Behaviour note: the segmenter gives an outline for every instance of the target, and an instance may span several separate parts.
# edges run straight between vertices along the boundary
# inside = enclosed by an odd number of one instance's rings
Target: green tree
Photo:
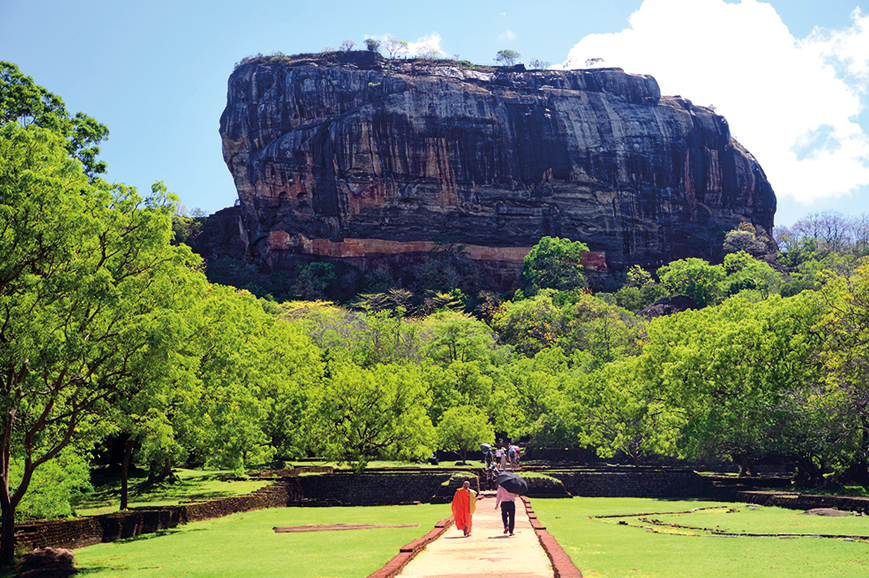
[[[751,255],[743,251],[726,254],[723,265],[728,274],[724,284],[723,292],[732,295],[747,289],[757,291],[764,300],[772,293],[777,292],[781,282],[779,274],[767,263],[754,259]]]
[[[639,358],[631,358],[604,366],[592,374],[581,372],[574,373],[572,382],[568,387],[569,396],[579,405],[575,411],[579,417],[579,440],[581,445],[596,447],[599,457],[611,457],[620,451],[630,457],[638,467],[642,458],[653,454],[664,455],[673,453],[682,421],[682,413],[667,404],[665,398],[654,382],[644,380],[638,370]]]
[[[555,345],[559,328],[555,327],[559,317],[559,308],[554,304],[553,298],[556,293],[553,289],[546,289],[529,299],[502,303],[492,319],[492,325],[503,341],[525,355],[531,356],[544,349]]]
[[[695,257],[676,261],[660,268],[657,274],[663,286],[674,295],[683,295],[692,299],[700,308],[719,302],[721,297],[720,284],[726,277],[726,270],[720,265],[711,265],[704,260]]]
[[[497,345],[494,333],[487,325],[466,314],[449,311],[443,311],[430,316],[421,322],[420,337],[424,344],[423,348],[427,357],[438,363],[446,365],[456,361],[465,362],[482,359],[489,359],[496,353]]]
[[[316,390],[308,407],[306,417],[316,433],[312,443],[323,456],[353,464],[357,471],[362,471],[371,459],[421,459],[431,455],[436,434],[427,413],[431,399],[418,371],[413,366],[397,365],[377,365],[368,369],[345,363],[336,362],[331,369],[331,376],[324,381],[324,385]]]
[[[34,83],[32,78],[21,73],[15,64],[0,61],[0,125],[15,121],[23,126],[32,124],[49,130],[65,139],[65,147],[70,155],[82,162],[86,174],[91,177],[106,172],[106,163],[95,159],[100,151],[97,145],[108,137],[109,132],[107,127],[88,116],[80,112],[70,117],[61,98]]]
[[[576,406],[565,393],[565,383],[571,361],[559,347],[553,347],[541,351],[532,358],[516,356],[505,368],[506,380],[510,385],[509,389],[503,386],[516,407],[511,414],[508,432],[513,438],[524,435],[529,436],[529,446],[536,448],[554,448],[577,447],[579,418],[575,412]]]
[[[514,50],[506,49],[498,51],[496,56],[495,61],[501,63],[506,66],[513,66],[520,57],[522,55]]]
[[[0,128],[0,374],[2,378],[2,407],[0,413],[0,503],[2,523],[1,559],[8,563],[13,557],[14,513],[30,484],[34,471],[74,443],[84,447],[111,431],[112,424],[99,422],[108,415],[112,400],[136,391],[136,376],[167,364],[178,316],[190,269],[199,262],[185,246],[173,247],[171,221],[177,199],[157,188],[153,197],[142,199],[134,189],[97,180],[90,184],[79,163],[69,158],[62,138],[43,128],[9,123]],[[10,485],[10,464],[14,458],[23,464],[20,484]]]
[[[482,443],[494,443],[494,430],[487,418],[477,407],[465,405],[448,409],[443,415],[437,429],[439,443],[441,449],[458,453],[462,462],[466,461],[468,451]]]
[[[371,52],[379,52],[381,42],[375,39],[369,38],[365,40],[367,50]]]
[[[550,288],[562,291],[568,291],[586,285],[581,262],[581,254],[588,251],[588,247],[583,243],[555,237],[543,237],[531,250],[524,260],[522,275],[523,285],[533,293],[545,288]]]
[[[80,452],[72,447],[67,447],[53,459],[34,471],[30,489],[23,497],[16,511],[16,519],[27,520],[44,520],[72,516],[74,512],[73,504],[93,491],[88,463],[86,457],[87,452]],[[23,464],[18,461],[13,461],[10,476],[12,485],[17,486],[20,482],[23,472]]]
[[[825,386],[824,403],[848,429],[848,434],[857,439],[857,451],[849,476],[857,483],[869,485],[869,370],[866,362],[869,357],[869,265],[865,262],[851,275],[843,275],[828,271],[822,275],[825,281],[817,298],[823,306],[823,314],[814,329],[822,334],[821,346],[818,350],[818,359],[824,369],[823,382]]]
[[[583,352],[589,361],[591,367],[597,367],[624,357],[640,354],[641,343],[645,336],[645,323],[629,312],[616,306],[608,304],[594,296],[578,293],[575,297],[575,301],[566,303],[560,310],[556,330],[557,334],[556,343],[569,355],[578,352]]]
[[[776,451],[783,422],[789,419],[786,402],[805,390],[816,378],[810,355],[817,343],[811,328],[817,316],[817,308],[803,295],[786,299],[777,296],[758,302],[736,295],[718,306],[654,319],[649,328],[649,340],[640,359],[643,379],[655,385],[671,407],[685,414],[685,424],[679,440],[679,451],[683,456],[701,459],[727,457],[741,460],[744,473],[754,475],[754,458]]]

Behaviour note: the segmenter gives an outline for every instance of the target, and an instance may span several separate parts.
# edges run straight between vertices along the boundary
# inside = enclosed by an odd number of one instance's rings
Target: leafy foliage
[[[32,78],[21,73],[17,66],[11,63],[0,61],[0,125],[16,122],[23,126],[32,125],[44,128],[63,138],[67,152],[82,163],[86,174],[91,177],[106,172],[106,163],[95,159],[100,151],[97,145],[108,137],[108,128],[94,119],[80,112],[70,117],[61,98],[35,83]]]
[[[588,247],[583,243],[555,237],[543,237],[531,250],[524,260],[522,278],[524,286],[533,293],[545,288],[567,291],[586,285],[581,264],[581,254],[588,251]]]

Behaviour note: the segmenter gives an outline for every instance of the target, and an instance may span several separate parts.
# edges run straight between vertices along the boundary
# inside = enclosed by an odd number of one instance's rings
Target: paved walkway
[[[523,502],[516,501],[516,523],[513,537],[504,535],[499,509],[494,510],[495,496],[487,496],[477,501],[471,536],[466,538],[453,526],[441,537],[430,544],[409,563],[398,576],[405,578],[451,578],[456,577],[553,578],[554,573],[549,560],[532,528]]]

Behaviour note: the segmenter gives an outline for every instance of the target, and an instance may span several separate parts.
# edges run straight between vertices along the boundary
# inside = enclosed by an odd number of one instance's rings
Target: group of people
[[[497,475],[502,472],[506,471],[508,466],[512,472],[519,468],[520,454],[520,450],[518,445],[505,443],[503,440],[499,440],[494,449],[490,446],[486,445],[483,450],[484,460],[486,467],[486,480],[489,488],[497,487]]]
[[[519,446],[513,443],[509,444],[500,439],[494,449],[489,446],[484,451],[484,458],[488,470],[493,464],[498,466],[501,471],[505,471],[508,467],[513,471],[519,468],[520,456],[520,450]]]
[[[470,481],[465,481],[461,488],[457,489],[452,502],[452,511],[457,529],[463,531],[465,537],[471,536],[473,514],[476,506],[477,492],[470,489]],[[516,510],[515,509],[515,501],[518,496],[499,486],[496,495],[495,510],[501,507],[501,516],[504,527],[503,533],[510,536],[514,536]]]

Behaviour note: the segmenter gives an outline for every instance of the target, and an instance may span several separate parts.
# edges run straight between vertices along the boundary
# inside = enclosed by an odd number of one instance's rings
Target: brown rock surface
[[[681,97],[663,97],[651,76],[628,74],[619,69],[535,71],[473,67],[450,61],[389,61],[371,52],[351,52],[254,59],[239,66],[229,79],[227,105],[220,122],[224,156],[238,190],[249,256],[279,270],[312,258],[346,262],[362,267],[373,256],[419,255],[440,241],[468,244],[471,258],[499,269],[502,278],[518,272],[521,256],[545,234],[586,242],[603,265],[652,264],[690,255],[691,235],[717,225],[732,226],[745,220],[770,230],[776,206],[775,196],[757,161],[731,137],[726,119]]]

